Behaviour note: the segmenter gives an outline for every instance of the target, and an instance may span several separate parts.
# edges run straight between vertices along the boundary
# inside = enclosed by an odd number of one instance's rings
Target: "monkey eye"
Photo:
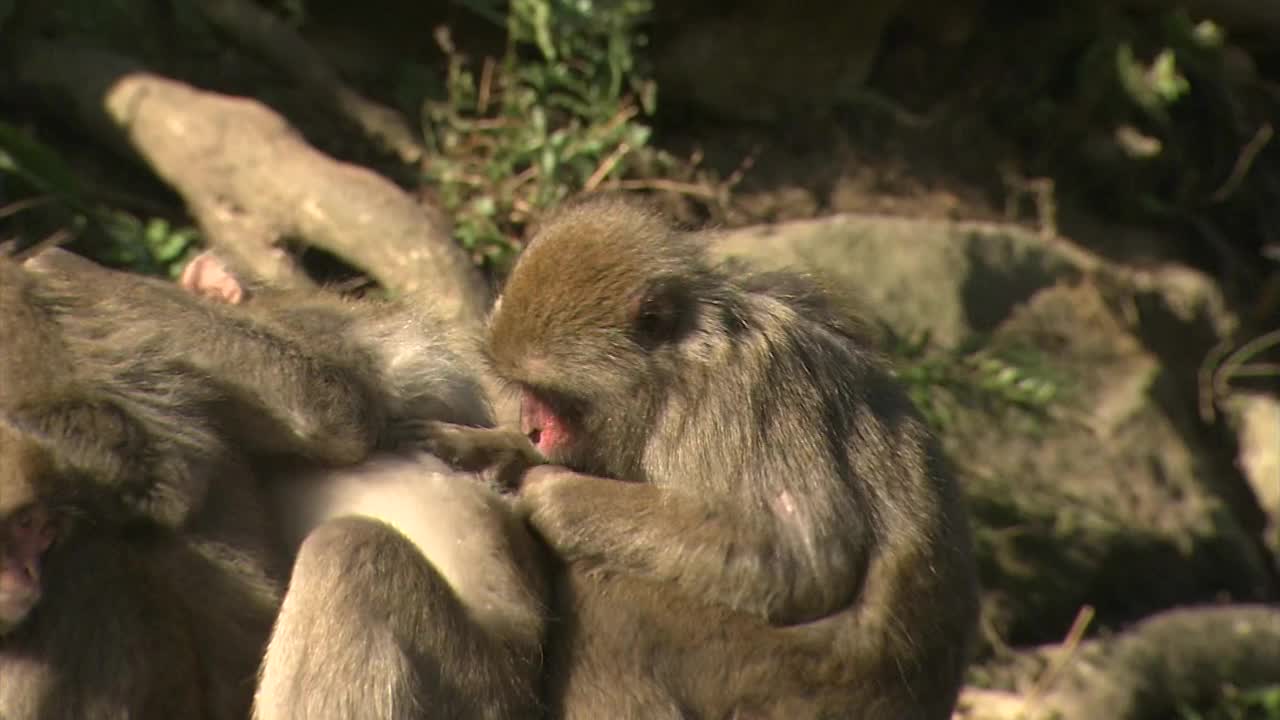
[[[635,329],[637,334],[646,338],[656,340],[661,336],[668,323],[666,317],[658,310],[643,309],[637,317],[635,323]]]
[[[636,305],[633,317],[633,331],[636,338],[643,346],[650,347],[676,339],[686,327],[689,308],[689,302],[684,288],[676,283],[662,282],[651,287]]]

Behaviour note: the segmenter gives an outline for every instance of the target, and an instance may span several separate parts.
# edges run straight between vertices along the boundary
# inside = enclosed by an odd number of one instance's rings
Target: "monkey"
[[[678,231],[666,218],[631,198],[590,196],[567,204],[544,221],[518,259],[489,317],[483,350],[493,371],[521,395],[521,431],[532,447],[512,454],[515,430],[438,426],[430,433],[435,452],[476,467],[491,450],[503,462],[524,466],[515,507],[546,545],[556,564],[545,688],[551,718],[841,718],[923,720],[950,718],[977,623],[977,581],[966,515],[958,489],[936,441],[836,293],[800,273],[761,273],[710,261],[698,235]]]
[[[99,489],[100,501],[112,496],[121,511],[143,516],[169,527],[180,527],[203,499],[217,464],[213,459],[225,454],[220,437],[207,419],[215,399],[205,391],[204,386],[156,364],[139,361],[120,371],[94,372],[102,366],[73,360],[73,355],[57,325],[56,316],[63,312],[68,301],[10,259],[0,256],[0,335],[11,339],[0,358],[0,377],[6,380],[0,390],[0,406],[9,422],[21,427],[28,440],[50,447],[49,459],[61,467],[50,477],[77,477],[87,482],[80,490]]]
[[[139,357],[156,358],[172,367],[171,376],[197,376],[214,399],[212,413],[229,442],[255,457],[283,457],[329,467],[357,464],[376,450],[409,446],[420,433],[421,418],[442,418],[470,426],[490,423],[491,414],[474,374],[450,371],[467,364],[468,347],[460,332],[430,316],[391,302],[355,302],[331,293],[244,286],[212,253],[196,257],[184,271],[185,288],[155,279],[114,271],[64,251],[47,250],[24,263],[54,292],[69,300],[55,313],[72,352],[115,374],[137,366]],[[209,294],[233,293],[217,302],[207,302]]]
[[[548,464],[547,460],[524,432],[504,427],[467,426],[440,420],[425,420],[420,427],[420,445],[431,454],[455,469],[484,475],[488,484],[500,493],[508,493],[518,488],[524,472],[535,465]]]
[[[418,414],[392,421],[411,429],[411,443],[394,446],[354,466],[293,469],[272,479],[271,492],[287,545],[296,557],[288,591],[265,658],[254,707],[254,718],[427,717],[522,718],[541,715],[541,660],[549,591],[543,550],[497,491],[500,482],[453,472],[436,457],[416,451],[436,423],[459,420],[441,408],[474,406],[459,421],[484,428],[494,423],[475,377],[480,358],[467,355],[465,343],[446,353],[442,344],[458,341],[436,329],[435,339],[402,334],[402,370],[437,379],[464,372],[466,378],[449,381],[471,399],[446,406],[412,403]],[[180,285],[191,294],[225,304],[244,304],[262,317],[287,297],[298,303],[298,293],[277,295],[270,289],[245,284],[215,253],[203,253],[185,267]],[[306,337],[323,330],[305,327],[313,316],[294,314],[290,319]],[[326,310],[359,313],[364,304],[351,304]],[[392,379],[390,387],[413,387]]]
[[[110,720],[134,717],[238,718],[249,713],[254,675],[279,604],[280,587],[270,571],[269,550],[254,489],[233,462],[214,464],[199,476],[190,469],[222,454],[183,456],[184,443],[203,432],[153,423],[164,417],[177,425],[189,417],[188,399],[158,377],[155,385],[140,381],[152,375],[144,366],[121,378],[101,377],[98,385],[62,340],[38,281],[8,258],[0,258],[0,333],[6,340],[0,359],[0,679],[0,716],[10,720],[71,717]],[[216,478],[219,488],[189,514],[166,499],[147,501],[148,495],[181,494],[192,489],[164,487],[166,479],[198,483]],[[157,485],[137,484],[135,474],[150,475]]]
[[[318,470],[279,480],[277,500],[295,520],[288,529],[290,540],[300,544],[286,597],[264,661],[253,714],[256,719],[295,718],[532,718],[541,716],[541,663],[549,588],[542,550],[502,498],[483,482],[461,476],[432,455],[378,455],[356,467]]]
[[[122,276],[74,257],[44,254],[37,270],[68,288],[92,285],[92,294],[61,321],[71,337],[109,338],[113,354],[102,365],[127,368],[130,357],[159,355],[175,366],[192,367],[223,397],[229,425],[244,412],[257,412],[256,439],[231,430],[231,442],[276,459],[263,464],[269,509],[295,566],[263,661],[253,710],[255,718],[360,717],[532,717],[540,713],[541,646],[548,592],[540,547],[489,484],[413,450],[422,424],[438,420],[491,426],[492,418],[463,340],[433,319],[387,304],[342,302],[322,294],[245,285],[213,254],[198,256],[184,271],[181,287]],[[330,446],[346,439],[351,446],[336,454]],[[150,330],[133,326],[151,312]],[[198,343],[182,336],[192,324]]]

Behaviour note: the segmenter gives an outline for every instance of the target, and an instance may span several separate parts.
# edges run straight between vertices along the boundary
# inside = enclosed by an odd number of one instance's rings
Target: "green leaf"
[[[81,188],[74,174],[56,151],[32,138],[28,134],[9,124],[0,121],[0,171],[17,175],[39,192],[55,194],[78,207],[84,206]]]

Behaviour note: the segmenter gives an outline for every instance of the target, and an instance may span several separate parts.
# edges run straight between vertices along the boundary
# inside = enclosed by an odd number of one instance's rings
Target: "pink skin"
[[[242,285],[231,272],[224,262],[209,252],[204,252],[192,259],[183,270],[179,282],[180,286],[194,294],[218,302],[235,305],[244,301],[246,293]]]
[[[526,389],[521,398],[521,431],[526,434],[544,456],[553,460],[558,451],[568,444],[571,436],[570,432],[563,420],[550,406]]]
[[[56,527],[49,512],[42,506],[34,505],[18,511],[0,525],[0,636],[22,621],[39,600],[41,595],[41,560],[44,553],[53,543],[56,537]]]

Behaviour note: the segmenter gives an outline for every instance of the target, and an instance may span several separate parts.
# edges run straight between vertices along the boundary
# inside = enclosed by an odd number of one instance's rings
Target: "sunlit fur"
[[[892,720],[948,717],[958,691],[976,621],[977,595],[968,530],[958,491],[929,432],[841,305],[809,279],[793,274],[756,274],[706,261],[698,237],[678,233],[657,213],[631,202],[606,196],[572,204],[545,222],[514,268],[489,326],[488,359],[499,376],[564,408],[577,437],[553,460],[599,478],[544,470],[525,498],[534,525],[567,566],[558,613],[569,620],[552,644],[552,707],[568,717],[851,717]]]

